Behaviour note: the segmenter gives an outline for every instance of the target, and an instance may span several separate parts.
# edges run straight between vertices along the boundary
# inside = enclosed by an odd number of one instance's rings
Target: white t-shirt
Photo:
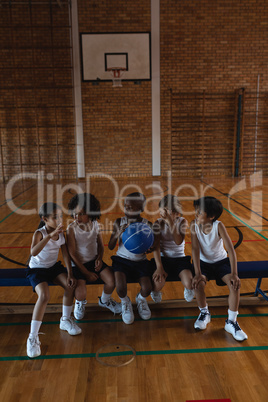
[[[158,223],[162,225],[162,227],[160,235],[160,246],[161,256],[166,257],[173,258],[177,258],[184,257],[185,255],[185,240],[179,245],[175,243],[172,231],[171,232],[170,226],[166,223],[164,219],[160,219],[159,218]],[[176,230],[179,234],[179,228],[181,223],[184,219],[185,218],[179,217],[174,223],[174,230]]]
[[[227,253],[223,245],[223,239],[219,236],[218,229],[219,221],[214,221],[210,233],[206,234],[201,230],[199,226],[195,221],[195,229],[197,237],[199,242],[200,248],[200,259],[205,262],[212,263],[217,262],[226,258],[227,257]]]
[[[65,244],[65,238],[62,232],[61,234],[60,232],[58,240],[54,240],[50,239],[43,249],[41,250],[39,254],[35,256],[31,256],[29,264],[30,269],[31,268],[49,268],[55,265],[58,259],[59,250],[62,245]],[[44,226],[36,231],[40,231],[43,237],[43,238],[47,236],[48,236],[48,234],[45,226]]]
[[[80,226],[75,222],[68,226],[69,229],[71,225],[72,226],[74,233],[76,244],[76,252],[78,257],[82,264],[84,264],[97,258],[98,252],[98,245],[97,240],[99,232],[99,226],[97,221],[92,221],[92,228],[90,231],[86,231],[80,228]],[[72,260],[72,266],[76,265]]]

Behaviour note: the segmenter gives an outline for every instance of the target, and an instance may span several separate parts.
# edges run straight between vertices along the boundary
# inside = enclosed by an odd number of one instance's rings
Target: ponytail
[[[41,219],[39,224],[38,229],[43,228],[41,227],[45,226],[45,221],[42,219]]]

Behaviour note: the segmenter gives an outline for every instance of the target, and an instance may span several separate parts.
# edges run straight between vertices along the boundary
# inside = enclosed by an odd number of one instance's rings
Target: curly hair
[[[93,194],[89,193],[79,193],[72,197],[68,204],[69,213],[73,216],[74,214],[74,210],[78,207],[86,213],[92,221],[96,220],[100,218],[101,214],[100,209],[101,211],[100,203],[96,197]]]
[[[146,198],[144,194],[138,192],[134,192],[129,194],[125,197],[125,200],[131,200],[140,205],[141,211],[144,211],[144,209],[146,202]]]

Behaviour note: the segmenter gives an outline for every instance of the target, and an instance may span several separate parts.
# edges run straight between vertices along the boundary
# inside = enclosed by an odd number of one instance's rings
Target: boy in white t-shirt
[[[221,215],[223,211],[223,207],[220,201],[213,197],[206,196],[194,201],[194,205],[196,213],[196,219],[191,222],[192,255],[195,271],[195,276],[193,279],[193,285],[200,312],[199,316],[194,325],[196,329],[203,330],[211,320],[211,316],[209,312],[204,289],[207,280],[215,279],[218,286],[222,286],[227,285],[229,289],[229,301],[228,318],[225,323],[225,330],[233,335],[236,340],[241,341],[246,340],[247,336],[238,324],[237,319],[241,285],[237,270],[237,260],[235,251],[231,240],[223,223],[217,220]],[[228,251],[229,259],[227,256]],[[223,245],[225,245],[226,251]]]
[[[137,191],[126,196],[124,203],[124,216],[115,220],[113,226],[113,230],[108,245],[109,249],[112,250],[116,247],[118,241],[119,244],[117,252],[115,256],[112,256],[112,267],[115,273],[116,289],[122,305],[122,319],[125,324],[132,324],[134,320],[134,315],[131,301],[127,294],[127,281],[139,281],[140,285],[140,292],[136,295],[136,300],[138,312],[141,318],[148,321],[151,317],[151,313],[146,298],[149,296],[152,289],[151,276],[151,263],[147,258],[146,253],[136,254],[132,253],[125,248],[122,239],[122,234],[130,224],[140,222],[151,225],[145,218],[142,218],[140,214],[143,212],[146,201],[146,197]]]

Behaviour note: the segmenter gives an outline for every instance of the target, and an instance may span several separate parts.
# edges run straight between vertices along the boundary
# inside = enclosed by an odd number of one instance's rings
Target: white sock
[[[101,297],[101,302],[105,304],[106,303],[107,303],[111,296],[111,294],[106,294],[103,290]]]
[[[143,297],[140,292],[137,296],[138,299],[145,301],[146,299],[146,297]]]
[[[42,321],[32,320],[31,322],[30,333],[29,337],[32,338],[37,336],[39,332],[40,326],[41,328]]]
[[[208,305],[205,306],[207,307],[200,308],[199,306],[199,310],[203,313],[209,313]]]
[[[237,319],[238,311],[231,311],[229,308],[228,310],[228,320],[235,322],[237,321]]]
[[[72,312],[73,306],[67,306],[63,305],[62,308],[62,318],[68,319],[69,318],[70,318]]]
[[[126,295],[125,297],[121,298],[120,297],[121,302],[128,302],[129,300],[128,296]]]

